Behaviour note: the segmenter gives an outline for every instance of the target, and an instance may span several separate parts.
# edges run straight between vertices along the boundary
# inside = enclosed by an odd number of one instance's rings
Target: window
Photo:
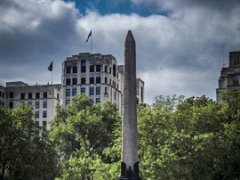
[[[101,101],[101,99],[100,98],[96,98],[96,104],[100,103]]]
[[[14,96],[13,92],[9,92],[11,93],[9,94],[10,98],[14,98]]]
[[[111,66],[109,69],[109,73],[111,74]]]
[[[12,109],[13,107],[13,102],[9,102],[9,108]]]
[[[113,68],[113,76],[116,76],[116,65],[114,63]]]
[[[28,101],[28,105],[31,106],[32,106],[32,101]]]
[[[39,109],[39,105],[40,105],[39,101],[36,101],[35,104],[35,108],[38,109]]]
[[[35,124],[38,128],[39,124],[39,121],[35,121]]]
[[[36,119],[39,118],[39,111],[36,111],[35,113],[35,117]]]
[[[69,78],[67,79],[66,80],[66,85],[70,85],[71,83],[71,79]]]
[[[40,98],[40,93],[38,91],[35,96],[37,100],[38,99]]]
[[[104,94],[108,94],[108,87],[105,87]]]
[[[83,87],[81,89],[81,94],[85,94],[86,89]]]
[[[101,87],[96,87],[96,95],[100,95],[101,91]]]
[[[105,84],[107,84],[107,77],[105,77]]]
[[[66,100],[65,103],[66,107],[69,103],[70,105],[70,100]]]
[[[32,99],[32,93],[28,93],[28,99]]]
[[[96,84],[100,84],[101,82],[101,77],[96,77]]]
[[[47,108],[47,101],[43,101],[43,108]]]
[[[72,88],[72,96],[75,96],[77,93],[77,88]]]
[[[47,126],[47,122],[45,121],[43,121],[43,126],[46,127]]]
[[[25,99],[25,93],[21,93],[21,99]]]
[[[59,97],[60,97],[58,92],[57,94],[57,98],[59,101]]]
[[[94,77],[90,77],[90,84],[94,84]]]
[[[105,65],[105,72],[107,72],[107,65]]]
[[[4,92],[2,92],[2,96],[4,99]]]
[[[66,93],[65,91],[66,95],[66,96],[70,96],[71,94],[71,89],[66,89]]]
[[[72,85],[76,85],[77,83],[77,78],[73,78],[72,81]]]
[[[94,87],[90,87],[89,90],[89,95],[94,95]]]
[[[238,80],[233,80],[233,85],[238,85],[238,83],[239,85]]]
[[[81,78],[81,84],[86,84],[86,78]]]
[[[86,72],[86,60],[82,60],[81,63],[81,72],[84,73]]]
[[[77,67],[75,65],[73,68],[73,73],[77,73]]]
[[[96,65],[96,72],[100,72],[101,70],[101,65]]]
[[[70,74],[71,72],[71,67],[67,67],[66,70],[66,74]]]
[[[2,97],[2,91],[0,91],[0,97]]]
[[[43,111],[42,117],[45,118],[47,118],[47,111]]]
[[[90,72],[94,72],[94,67],[96,66],[92,65],[90,67]]]
[[[48,93],[47,92],[43,92],[43,98],[48,98]]]

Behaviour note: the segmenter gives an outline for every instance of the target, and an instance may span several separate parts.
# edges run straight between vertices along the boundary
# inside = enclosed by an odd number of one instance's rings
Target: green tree
[[[72,103],[65,108],[58,106],[57,109],[57,114],[51,128],[51,137],[56,145],[60,160],[59,165],[62,169],[62,175],[58,178],[63,179],[105,179],[105,177],[114,179],[116,174],[115,171],[120,164],[120,126],[120,117],[116,105],[109,102],[102,104],[93,104],[90,98],[86,96],[78,96],[73,99]]]
[[[238,98],[240,97],[239,92],[228,92],[225,96],[226,100],[222,103],[217,103],[210,99],[204,96],[200,97],[194,97],[183,100],[182,97],[168,97],[158,96],[152,106],[140,107],[138,114],[138,120],[140,143],[140,159],[142,175],[146,179],[222,179],[240,179],[239,170],[240,158],[239,153],[240,137],[239,114],[240,104]]]
[[[50,143],[47,139],[42,139],[34,137],[34,131],[35,127],[32,118],[32,110],[29,106],[23,105],[19,109],[15,110],[6,109],[0,106],[0,180],[7,179],[34,179],[38,178],[49,179],[53,179],[57,172],[56,165],[56,157],[54,149]]]

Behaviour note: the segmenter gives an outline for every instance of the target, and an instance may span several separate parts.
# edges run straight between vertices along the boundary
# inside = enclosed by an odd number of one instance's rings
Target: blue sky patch
[[[100,14],[103,15],[117,13],[121,14],[125,14],[129,15],[130,14],[135,13],[139,15],[144,17],[149,16],[155,14],[167,15],[167,13],[165,12],[159,12],[159,9],[152,5],[144,6],[137,6],[133,4],[132,4],[130,0],[64,0],[67,2],[75,2],[76,6],[80,11],[81,14],[85,15],[87,10],[91,10],[96,11]]]

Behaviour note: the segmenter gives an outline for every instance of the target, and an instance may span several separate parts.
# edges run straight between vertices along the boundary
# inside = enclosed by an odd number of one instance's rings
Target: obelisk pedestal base
[[[141,180],[141,178],[139,176],[139,164],[137,161],[134,165],[133,169],[130,167],[127,168],[125,163],[123,162],[121,162],[121,175],[118,180]]]

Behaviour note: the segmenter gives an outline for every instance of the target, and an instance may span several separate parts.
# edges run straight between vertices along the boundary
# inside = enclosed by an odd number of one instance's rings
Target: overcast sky
[[[228,64],[228,52],[240,50],[240,10],[240,0],[234,0],[110,0],[80,0],[76,1],[46,0],[0,0],[0,80],[1,84],[8,81],[24,81],[30,84],[40,83],[45,84],[51,80],[51,76],[47,69],[50,62],[54,60],[54,83],[60,83],[61,75],[61,65],[67,56],[84,52],[90,51],[90,43],[84,43],[91,28],[93,32],[93,52],[114,55],[117,59],[119,64],[123,64],[124,52],[124,42],[128,29],[131,29],[135,38],[137,47],[137,75],[145,81],[145,96],[148,103],[152,102],[153,96],[162,95],[182,94],[188,97],[206,95],[214,100],[220,71],[224,63]]]

